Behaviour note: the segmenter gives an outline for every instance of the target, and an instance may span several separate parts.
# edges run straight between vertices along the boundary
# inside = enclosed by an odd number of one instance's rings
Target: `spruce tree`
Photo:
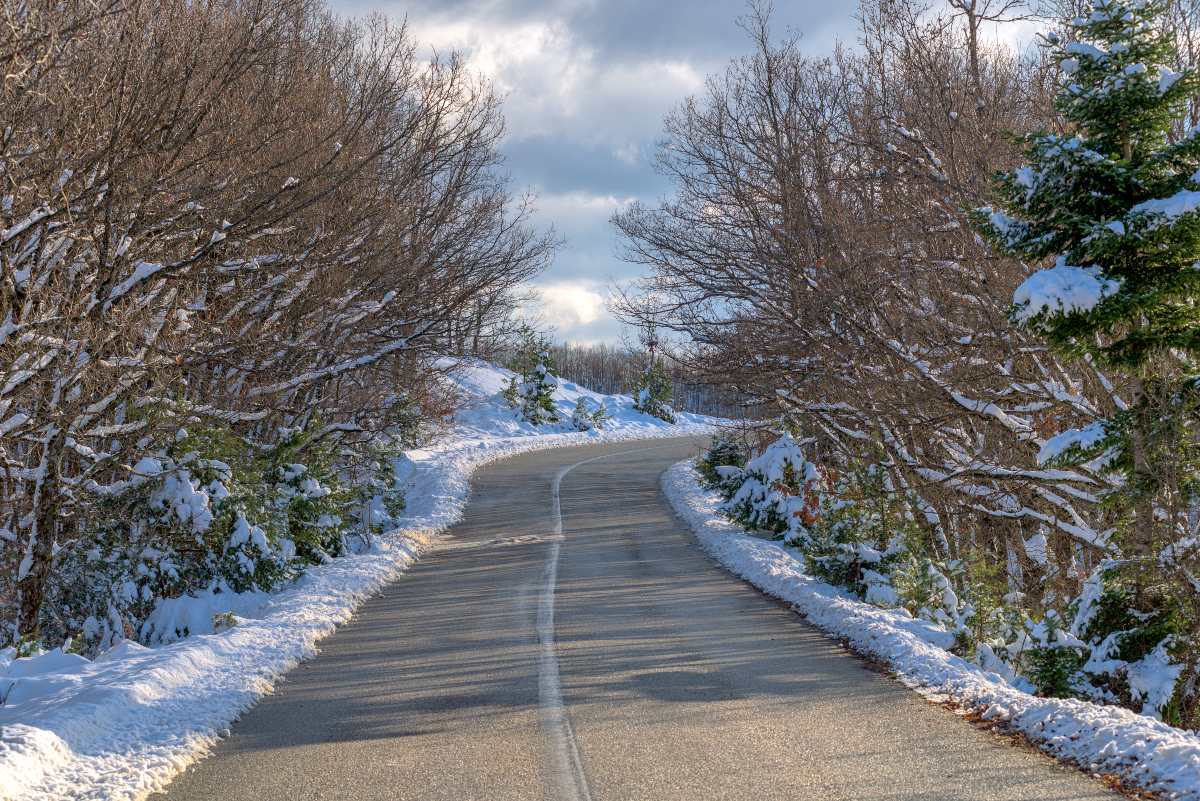
[[[1041,132],[1026,138],[1028,163],[998,179],[999,209],[982,209],[977,219],[981,231],[1005,252],[1028,263],[1049,265],[1032,273],[1014,293],[1013,318],[1066,356],[1089,360],[1128,379],[1127,404],[1085,429],[1064,432],[1047,443],[1039,459],[1052,464],[1078,464],[1092,460],[1125,477],[1121,489],[1106,497],[1117,520],[1115,540],[1133,577],[1135,604],[1144,610],[1189,607],[1194,620],[1198,593],[1188,580],[1196,559],[1194,526],[1189,522],[1200,500],[1196,383],[1200,350],[1200,132],[1184,129],[1186,104],[1200,89],[1195,73],[1172,71],[1177,56],[1165,32],[1165,4],[1156,0],[1097,0],[1089,13],[1069,22],[1069,36],[1050,34],[1045,38],[1064,75],[1056,105],[1066,124],[1066,133]]]
[[[558,386],[558,381],[553,372],[553,366],[549,359],[548,351],[543,351],[540,358],[532,371],[525,378],[519,389],[522,402],[522,410],[526,419],[535,425],[560,422],[561,418],[554,401],[554,392]]]
[[[676,415],[670,404],[672,386],[669,376],[652,354],[650,363],[640,375],[634,387],[634,408],[638,411],[651,415],[670,423],[676,423]]]
[[[573,427],[579,431],[589,431],[596,428],[596,423],[586,398],[580,397],[577,402],[573,412],[571,422]]]
[[[1193,132],[1177,136],[1188,98],[1199,88],[1195,74],[1171,71],[1176,53],[1162,30],[1164,4],[1150,0],[1098,0],[1090,14],[1071,21],[1073,37],[1047,36],[1065,78],[1056,105],[1071,129],[1067,134],[1039,133],[1027,138],[1029,163],[1000,178],[1001,210],[984,209],[982,229],[1006,252],[1027,261],[1054,263],[1033,273],[1014,293],[1014,320],[1043,336],[1058,351],[1134,377],[1131,405],[1096,426],[1059,440],[1067,445],[1062,461],[1081,460],[1110,452],[1112,467],[1127,474],[1129,495],[1142,507],[1136,524],[1145,547],[1153,520],[1147,506],[1161,487],[1163,460],[1178,462],[1176,445],[1185,440],[1194,412],[1196,361],[1200,346],[1200,137]],[[1161,421],[1173,420],[1167,432]]]
[[[506,400],[520,409],[524,418],[535,425],[560,422],[561,418],[554,401],[554,392],[558,386],[554,363],[550,353],[550,342],[548,338],[529,325],[522,325],[519,331],[519,343],[510,367],[520,376],[519,382],[515,376],[503,393]]]
[[[606,402],[602,399],[592,415],[593,424],[598,428],[604,428],[605,424],[610,418]]]

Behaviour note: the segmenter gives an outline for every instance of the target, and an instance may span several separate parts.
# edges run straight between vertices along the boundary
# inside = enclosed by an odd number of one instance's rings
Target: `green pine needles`
[[[983,229],[1007,253],[1034,262],[1054,258],[1055,266],[1035,273],[1016,291],[1014,318],[1037,331],[1063,352],[1094,357],[1104,366],[1143,371],[1156,357],[1173,352],[1190,360],[1200,348],[1200,272],[1195,267],[1200,248],[1200,137],[1193,132],[1177,136],[1188,98],[1200,89],[1196,74],[1172,72],[1175,51],[1157,23],[1164,10],[1162,3],[1136,0],[1101,0],[1090,15],[1073,20],[1074,42],[1054,34],[1047,37],[1066,77],[1056,104],[1074,134],[1039,133],[1028,137],[1028,163],[1000,180],[1001,211],[986,210]]]
[[[634,387],[634,408],[638,411],[658,418],[668,423],[675,423],[677,418],[674,410],[671,406],[672,386],[670,378],[662,366],[651,353],[649,365],[640,374]]]
[[[978,210],[977,226],[1001,251],[1028,263],[1049,265],[1033,272],[1015,291],[1012,318],[1064,355],[1085,360],[1114,374],[1124,398],[1086,428],[1064,432],[1045,443],[1038,461],[1054,466],[1087,465],[1093,471],[1108,471],[1122,480],[1104,498],[1111,511],[1112,541],[1121,556],[1104,583],[1130,582],[1129,606],[1137,620],[1160,615],[1200,618],[1200,548],[1194,521],[1200,506],[1200,368],[1200,132],[1185,125],[1188,99],[1200,93],[1200,80],[1193,71],[1174,72],[1177,56],[1164,31],[1166,4],[1157,0],[1098,0],[1089,14],[1070,21],[1068,36],[1046,36],[1064,76],[1056,104],[1069,132],[1034,134],[1026,138],[1028,163],[998,178],[998,207]],[[1176,632],[1160,643],[1195,676],[1200,657],[1200,623]],[[1195,721],[1197,699],[1193,694],[1185,717]]]
[[[519,342],[510,366],[516,374],[502,394],[509,403],[519,409],[524,419],[534,425],[557,423],[562,420],[553,396],[558,384],[554,362],[551,356],[551,343],[549,338],[528,325],[522,325],[519,331]]]
[[[1163,3],[1152,0],[1099,0],[1090,14],[1071,21],[1071,37],[1046,36],[1065,77],[1056,105],[1073,130],[1071,134],[1037,133],[1027,138],[1029,163],[999,178],[1000,209],[980,209],[979,228],[1004,252],[1029,262],[1055,263],[1030,275],[1014,294],[1013,320],[1042,336],[1054,349],[1130,376],[1132,392],[1128,408],[1117,408],[1104,422],[1066,437],[1043,457],[1059,463],[1078,463],[1104,455],[1110,468],[1126,475],[1130,499],[1143,504],[1167,488],[1194,497],[1195,480],[1177,469],[1197,461],[1178,449],[1195,441],[1197,355],[1200,345],[1200,134],[1183,130],[1187,99],[1200,89],[1195,73],[1173,71],[1174,49],[1162,30]],[[1154,515],[1144,506],[1139,524],[1143,540]],[[1172,482],[1164,481],[1163,468],[1172,466]]]

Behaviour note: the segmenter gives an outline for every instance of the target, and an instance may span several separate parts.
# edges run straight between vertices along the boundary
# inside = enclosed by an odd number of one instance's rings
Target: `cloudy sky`
[[[652,169],[652,157],[664,113],[701,88],[703,78],[749,50],[745,35],[734,22],[747,9],[741,0],[333,0],[338,12],[355,15],[376,11],[407,21],[420,42],[467,53],[473,66],[490,77],[507,98],[505,106],[509,127],[505,153],[515,187],[532,187],[538,198],[539,222],[553,225],[566,242],[553,267],[537,283],[544,302],[543,319],[555,328],[558,338],[579,341],[619,341],[621,329],[604,308],[608,286],[637,275],[637,269],[615,258],[615,237],[608,220],[614,210],[635,198],[654,202],[669,189]],[[790,0],[776,4],[775,25],[800,31],[812,51],[827,51],[836,39],[853,37],[852,3],[839,0]]]

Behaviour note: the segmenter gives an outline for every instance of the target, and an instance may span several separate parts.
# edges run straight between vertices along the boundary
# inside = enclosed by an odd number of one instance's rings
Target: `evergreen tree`
[[[593,415],[586,398],[580,397],[578,400],[573,412],[571,421],[574,428],[580,431],[588,431],[596,428],[596,422]]]
[[[592,415],[593,424],[598,428],[603,428],[605,424],[610,418],[606,403],[602,398]]]
[[[676,416],[669,402],[672,394],[672,387],[670,379],[666,372],[657,361],[652,361],[640,375],[634,388],[634,406],[636,410],[653,416],[670,423],[676,422]]]
[[[559,422],[561,418],[555,404],[553,395],[558,386],[558,381],[552,370],[552,365],[548,364],[548,353],[542,352],[546,358],[539,361],[531,373],[520,386],[523,414],[528,421],[536,425]]]
[[[1185,112],[1186,101],[1200,86],[1194,74],[1170,71],[1175,54],[1161,28],[1163,3],[1138,0],[1099,0],[1090,15],[1072,20],[1074,42],[1055,35],[1047,37],[1066,77],[1057,107],[1075,130],[1069,134],[1040,133],[1029,137],[1028,164],[1000,178],[1001,211],[984,210],[983,230],[1008,253],[1032,262],[1054,260],[1054,265],[1033,273],[1014,293],[1014,320],[1041,334],[1055,349],[1134,376],[1132,404],[1098,425],[1057,439],[1063,462],[1109,454],[1112,467],[1128,475],[1128,494],[1135,508],[1135,531],[1142,551],[1152,545],[1150,504],[1163,487],[1164,469],[1183,467],[1177,445],[1193,440],[1197,365],[1200,343],[1200,171],[1200,135],[1172,136]],[[1197,488],[1190,475],[1177,490],[1191,496]]]
[[[520,376],[519,382],[515,377],[504,391],[504,398],[520,409],[524,418],[534,425],[559,422],[561,418],[554,402],[554,392],[558,386],[549,338],[525,323],[519,330],[520,341],[510,367]]]
[[[1197,411],[1200,339],[1200,133],[1183,129],[1187,102],[1200,88],[1194,72],[1174,73],[1175,53],[1164,31],[1165,4],[1156,0],[1097,0],[1090,13],[1070,21],[1071,36],[1046,36],[1065,77],[1056,103],[1070,130],[1062,134],[1043,132],[1027,137],[1027,164],[999,178],[1000,210],[980,209],[979,228],[1005,252],[1031,263],[1052,264],[1031,274],[1014,294],[1013,319],[1041,336],[1056,350],[1130,377],[1129,404],[1087,428],[1064,432],[1047,443],[1039,458],[1054,465],[1096,460],[1125,477],[1122,489],[1106,498],[1120,520],[1116,535],[1142,607],[1191,607],[1180,617],[1197,619],[1197,586],[1188,580],[1197,561],[1193,516],[1200,500]]]
[[[646,349],[647,359],[645,368],[639,376],[634,387],[634,409],[673,424],[676,420],[675,414],[670,404],[672,393],[672,382],[660,364],[657,355],[660,343],[657,332],[657,326],[648,322],[639,333],[639,340]]]

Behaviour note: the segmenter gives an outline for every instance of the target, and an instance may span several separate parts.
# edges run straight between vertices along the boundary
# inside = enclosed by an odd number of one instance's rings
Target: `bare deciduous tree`
[[[320,440],[363,441],[423,404],[438,406],[433,356],[445,354],[455,327],[544,267],[554,241],[530,228],[528,202],[514,201],[497,166],[503,124],[498,99],[457,57],[423,62],[406,30],[381,21],[341,22],[312,0],[253,0],[203,3],[130,1],[117,4],[27,2],[5,5],[0,129],[0,320],[0,508],[5,576],[0,604],[15,607],[15,635],[31,638],[38,630],[57,551],[88,536],[89,516],[98,504],[112,504],[148,478],[138,464],[169,442],[187,419],[227,427],[254,449],[320,421]],[[499,316],[489,311],[475,325],[480,338]]]
[[[966,214],[986,201],[989,177],[1020,157],[1008,133],[1057,125],[1051,106],[1052,68],[1042,60],[981,43],[978,25],[1015,17],[1015,4],[951,3],[946,14],[931,14],[916,4],[880,1],[862,6],[862,51],[815,60],[804,57],[793,39],[774,44],[762,14],[749,21],[756,50],[669,117],[659,168],[676,184],[674,198],[655,209],[637,206],[615,217],[631,260],[651,268],[643,290],[659,302],[624,304],[627,319],[653,318],[691,340],[687,363],[781,410],[830,464],[871,463],[886,467],[895,491],[913,497],[932,552],[953,560],[980,549],[1006,565],[1016,586],[1037,569],[1025,558],[1023,540],[1042,530],[1052,541],[1052,576],[1026,585],[1037,598],[1063,598],[1107,551],[1107,523],[1097,498],[1107,479],[1096,471],[1043,470],[1036,460],[1041,443],[1069,423],[1095,419],[1121,403],[1119,382],[1093,370],[1070,369],[1008,323],[1008,305],[1029,266],[995,257],[972,231]]]

